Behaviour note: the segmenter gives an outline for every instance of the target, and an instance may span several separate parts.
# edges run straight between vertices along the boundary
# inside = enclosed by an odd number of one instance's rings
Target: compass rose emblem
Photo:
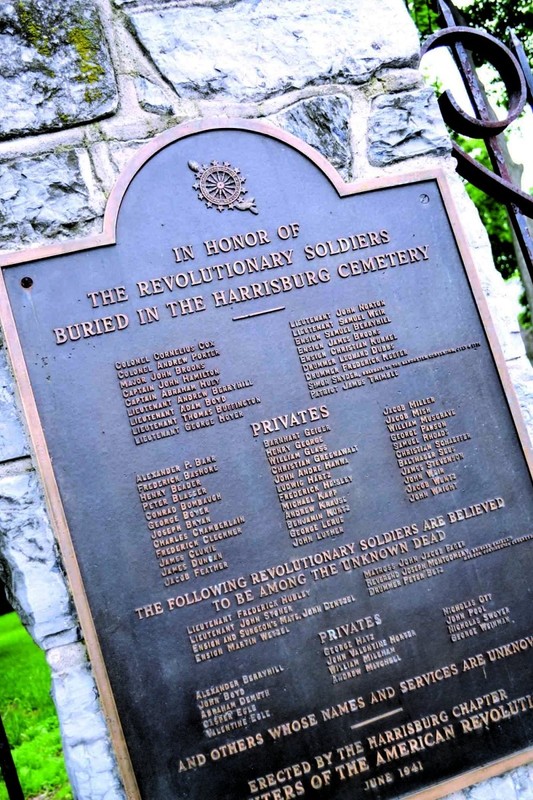
[[[196,181],[192,186],[198,193],[198,199],[205,201],[207,208],[215,208],[219,211],[236,209],[242,211],[249,211],[254,214],[258,213],[254,198],[245,198],[247,191],[245,184],[246,180],[241,174],[239,168],[232,167],[228,162],[219,162],[214,160],[208,165],[201,165],[193,161],[188,162],[189,168],[196,173]]]

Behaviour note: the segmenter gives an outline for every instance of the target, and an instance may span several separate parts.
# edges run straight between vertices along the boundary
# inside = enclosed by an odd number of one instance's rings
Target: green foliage
[[[458,19],[456,23],[487,30],[504,43],[508,42],[508,29],[512,28],[520,40],[529,59],[533,59],[533,5],[531,0],[455,0],[463,19]],[[505,205],[468,183],[466,189],[477,208],[490,240],[496,267],[505,279],[518,275],[518,264],[509,220]],[[437,0],[405,0],[410,13],[420,32],[422,41],[441,27]],[[452,132],[452,136],[463,150],[488,169],[492,168],[484,141],[468,139]],[[489,77],[490,84],[485,88],[493,103],[506,105],[505,88],[496,77]],[[525,291],[520,296],[521,311],[518,317],[521,327],[526,328],[532,327],[532,318]],[[475,64],[483,62],[474,53]]]
[[[428,0],[407,0],[408,9],[419,31],[422,41],[428,37],[440,27],[438,21],[438,14],[433,3]]]
[[[483,223],[488,233],[491,244],[496,267],[505,279],[510,278],[517,271],[517,264],[509,220],[505,206],[499,201],[470,184],[466,184],[466,190],[477,208]],[[491,170],[491,164],[484,141],[468,139],[461,136],[455,136],[456,140],[462,149],[485,167]]]
[[[15,614],[11,613],[0,618],[0,709],[25,797],[30,798],[46,798],[52,800],[73,800],[66,773],[61,748],[57,716],[49,693],[50,673],[43,653],[32,641]],[[4,783],[0,777],[0,800],[7,800],[7,791]]]
[[[509,218],[505,207],[501,202],[469,183],[464,187],[477,208],[488,234],[496,267],[505,280],[519,275],[516,255]],[[484,166],[491,169],[490,159],[484,141],[468,139],[457,134],[454,138],[463,150]],[[522,308],[518,316],[519,325],[525,329],[532,327],[531,311],[525,290],[519,296],[519,302]]]
[[[500,40],[506,41],[508,28],[512,28],[520,39],[529,58],[533,58],[533,6],[530,0],[474,0],[463,12],[468,25],[483,28]]]
[[[524,289],[521,294],[519,298],[519,302],[523,309],[518,315],[518,319],[520,326],[524,329],[529,329],[533,327],[533,319],[530,306],[528,305],[528,301],[525,289]]]
[[[508,28],[512,28],[520,39],[529,58],[533,58],[533,6],[530,0],[467,0],[458,1],[457,4],[467,26],[483,28],[501,40],[506,41]],[[437,0],[406,0],[407,7],[423,39],[441,27],[439,19]]]

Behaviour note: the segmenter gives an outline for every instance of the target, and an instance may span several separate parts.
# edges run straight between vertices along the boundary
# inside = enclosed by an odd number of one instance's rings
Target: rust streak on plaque
[[[351,729],[354,730],[359,728],[364,727],[370,724],[384,719],[402,712],[404,708],[400,708],[393,710],[369,719],[351,726]]]
[[[235,321],[247,319],[267,314],[274,313],[285,310],[285,307],[276,307],[274,308],[268,309],[232,318],[234,322]]]

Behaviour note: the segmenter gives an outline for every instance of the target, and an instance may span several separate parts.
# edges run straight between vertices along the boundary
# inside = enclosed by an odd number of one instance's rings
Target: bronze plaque
[[[2,315],[47,492],[129,793],[147,800],[187,799],[290,800],[294,798],[389,798],[421,792],[434,797],[528,759],[533,731],[531,664],[532,484],[520,425],[493,350],[484,304],[459,236],[443,178],[433,173],[349,186],[309,147],[263,124],[191,125],[171,131],[143,150],[112,193],[101,237],[4,257]]]

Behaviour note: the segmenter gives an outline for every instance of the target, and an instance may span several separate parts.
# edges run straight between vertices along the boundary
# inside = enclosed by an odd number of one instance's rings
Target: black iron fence
[[[24,800],[24,797],[15,765],[13,760],[9,743],[1,716],[0,717],[0,770],[6,785],[7,792],[9,800]]]
[[[517,119],[527,104],[533,109],[533,77],[523,46],[513,31],[509,31],[509,47],[483,30],[466,26],[464,18],[449,0],[437,0],[443,28],[432,35],[423,43],[422,54],[441,46],[447,46],[450,50],[468,95],[472,108],[471,114],[462,109],[448,90],[439,97],[439,104],[444,120],[454,132],[467,137],[484,140],[493,169],[489,170],[465,152],[457,143],[453,142],[453,155],[456,159],[458,173],[475,186],[505,204],[524,259],[529,277],[533,281],[533,240],[527,218],[533,218],[533,198],[514,183],[510,169],[508,156],[501,135],[513,121]],[[474,55],[487,61],[495,68],[504,84],[508,100],[508,114],[501,120],[496,118],[477,73]]]

